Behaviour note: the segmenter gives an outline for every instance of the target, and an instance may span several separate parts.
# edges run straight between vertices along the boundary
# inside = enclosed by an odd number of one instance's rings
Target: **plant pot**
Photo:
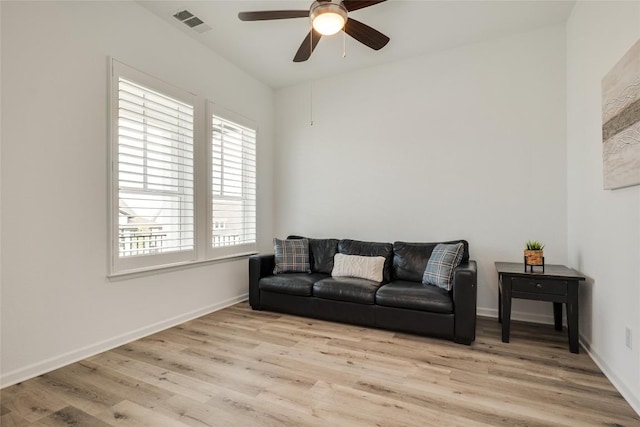
[[[524,255],[526,262],[527,265],[531,265],[538,266],[544,265],[543,258],[543,250],[524,250]]]

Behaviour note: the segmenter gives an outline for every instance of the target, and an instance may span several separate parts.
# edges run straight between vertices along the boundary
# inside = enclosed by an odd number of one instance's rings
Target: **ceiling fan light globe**
[[[315,2],[311,9],[310,18],[314,29],[321,34],[326,36],[335,34],[344,28],[347,18],[347,11],[341,3],[324,2],[322,3]]]
[[[335,13],[325,13],[317,16],[313,21],[313,26],[315,30],[322,34],[327,36],[335,34],[341,30],[344,26],[345,22],[344,18],[340,15]]]

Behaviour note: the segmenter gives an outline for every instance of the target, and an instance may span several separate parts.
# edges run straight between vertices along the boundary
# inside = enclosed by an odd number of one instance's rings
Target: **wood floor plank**
[[[25,384],[15,388],[18,392],[12,395],[2,395],[2,402],[3,412],[12,413],[12,419],[19,421],[20,418],[33,422],[52,414],[68,405],[66,402],[59,398],[54,394],[34,388],[32,384]]]
[[[265,380],[259,382],[257,378],[249,384],[241,381],[241,376],[247,375],[244,371],[240,371],[232,366],[228,366],[224,369],[220,369],[205,358],[195,356],[182,352],[176,352],[157,349],[138,342],[134,342],[113,350],[113,352],[145,363],[163,368],[167,371],[177,373],[201,382],[225,386],[242,392],[248,395],[254,396],[260,392],[262,388],[269,385]]]
[[[225,427],[239,425],[249,427],[260,426],[247,417],[239,417],[238,414],[222,410],[211,405],[201,403],[180,395],[176,395],[165,402],[165,404],[157,408],[156,411],[190,426],[195,427]]]
[[[418,427],[429,425],[468,426],[489,426],[480,420],[466,418],[458,411],[443,411],[438,407],[430,407],[423,405],[418,405],[405,399],[390,399],[377,393],[361,389],[334,384],[323,384],[322,386],[330,389],[332,393],[323,393],[324,397],[320,399],[316,412],[321,411],[333,421],[338,423],[340,419],[348,420],[349,425],[409,426]],[[393,412],[393,417],[388,417],[389,412]]]
[[[34,425],[24,418],[17,414],[12,412],[4,414],[0,417],[0,426],[5,427],[24,427]]]
[[[640,419],[586,353],[573,354],[568,351],[566,331],[556,332],[552,326],[512,322],[512,343],[502,343],[500,324],[494,319],[478,318],[477,340],[469,347],[444,340],[249,309],[248,303],[240,303],[0,391],[0,424],[4,426],[169,426],[173,427],[264,426],[382,426],[386,427],[435,426],[538,426],[543,427],[640,426]]]
[[[91,360],[105,367],[132,377],[165,390],[171,393],[185,396],[202,403],[206,402],[215,394],[210,384],[166,369],[162,367],[132,359],[114,352],[110,351],[94,357]]]
[[[127,400],[124,400],[106,411],[96,416],[106,423],[106,425],[128,427],[188,427],[188,425],[171,418],[160,413],[141,406]]]
[[[102,411],[123,399],[123,397],[107,393],[103,394],[92,386],[76,382],[73,377],[66,375],[66,370],[70,368],[70,366],[53,371],[29,381],[29,384],[43,393],[48,393],[64,401],[67,405],[75,408],[92,415]]]
[[[265,342],[269,342],[273,344],[287,347],[295,345],[297,341],[294,337],[278,335],[279,334],[265,334],[257,330],[249,330],[236,328],[228,324],[221,322],[208,322],[206,316],[191,322],[186,327],[193,332],[200,333],[204,336],[210,336],[245,342],[248,344],[259,344]]]
[[[65,374],[74,380],[74,384],[88,388],[92,388],[97,394],[115,396],[118,401],[122,400],[124,396],[129,400],[140,405],[150,407],[154,407],[173,396],[174,394],[166,390],[144,382],[110,369],[105,369],[100,365],[89,360],[81,361],[65,368]]]
[[[287,385],[291,388],[297,388],[300,393],[312,387],[316,380],[315,375],[308,372],[302,372],[289,368],[270,363],[266,360],[253,358],[245,359],[236,355],[230,355],[223,352],[219,349],[192,349],[182,352],[191,356],[204,359],[214,367],[221,364],[220,369],[229,369],[233,367],[231,372],[236,372],[234,379],[237,381],[249,374],[249,380],[254,388],[260,383],[264,389],[282,385]],[[230,387],[236,388],[235,384]]]
[[[227,396],[222,396],[213,399],[208,402],[209,405],[223,411],[232,413],[240,419],[248,419],[251,424],[255,424],[263,426],[274,427],[290,426],[293,427],[326,427],[326,422],[319,418],[314,414],[309,415],[275,406],[269,402],[239,394]],[[244,425],[241,421],[238,425]]]
[[[56,427],[79,426],[104,427],[110,427],[110,425],[74,407],[66,407],[38,421],[35,425],[39,427]]]

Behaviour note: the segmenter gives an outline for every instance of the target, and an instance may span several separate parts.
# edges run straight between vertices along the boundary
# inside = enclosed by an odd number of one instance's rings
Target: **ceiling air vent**
[[[210,30],[212,28],[199,18],[187,10],[183,10],[173,14],[173,17],[199,33],[203,33]]]

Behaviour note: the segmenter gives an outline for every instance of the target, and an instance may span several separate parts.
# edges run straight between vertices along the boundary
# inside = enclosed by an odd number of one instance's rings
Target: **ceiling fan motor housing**
[[[325,35],[331,35],[336,33],[342,29],[347,20],[347,10],[340,0],[332,0],[330,1],[324,0],[314,1],[310,8],[310,20],[314,28],[319,32]]]

